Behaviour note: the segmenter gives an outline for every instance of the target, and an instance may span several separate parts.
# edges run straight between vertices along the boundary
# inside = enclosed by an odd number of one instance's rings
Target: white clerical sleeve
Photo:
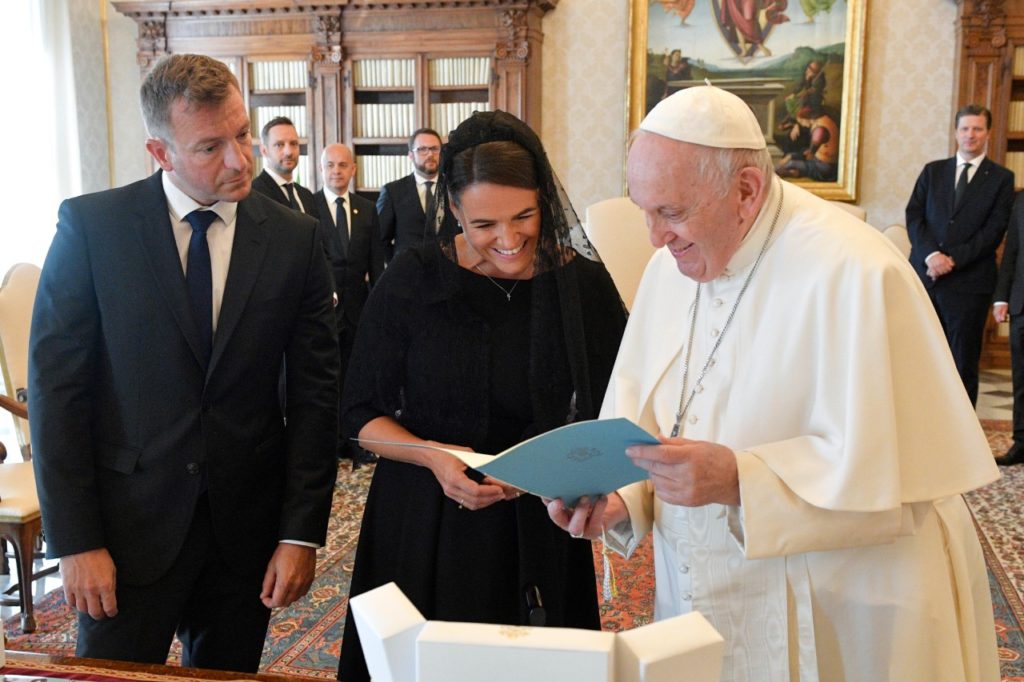
[[[836,511],[813,506],[796,495],[754,452],[736,452],[742,505],[729,507],[727,515],[730,531],[748,559],[753,559],[835,549],[890,543],[899,537],[913,532],[913,515],[909,504],[890,510],[867,512]]]
[[[838,511],[885,512],[899,509],[905,503],[931,501],[977,488],[998,477],[987,442],[957,375],[939,323],[920,282],[905,263],[890,263],[883,259],[831,263],[832,272],[818,276],[818,288],[805,300],[795,302],[787,324],[802,331],[797,343],[801,359],[784,368],[788,389],[809,397],[806,416],[778,415],[789,423],[791,437],[772,442],[742,441],[735,448],[752,452],[802,500],[816,507]]]

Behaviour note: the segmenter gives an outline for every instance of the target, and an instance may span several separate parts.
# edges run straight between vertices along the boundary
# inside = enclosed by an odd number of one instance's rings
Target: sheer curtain
[[[68,5],[65,0],[8,0],[4,5],[5,20],[0,26],[0,83],[6,104],[0,108],[0,129],[3,141],[0,145],[0,181],[4,190],[4,209],[0,218],[0,277],[16,262],[30,262],[41,265],[54,232],[58,205],[62,199],[81,193],[81,179]]]

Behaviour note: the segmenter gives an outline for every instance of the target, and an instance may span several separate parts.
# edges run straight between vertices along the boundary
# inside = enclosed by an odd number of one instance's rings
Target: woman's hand
[[[490,479],[481,484],[474,481],[466,475],[467,465],[453,455],[434,450],[431,454],[429,467],[443,489],[445,495],[465,509],[474,510],[482,509],[500,501],[508,499],[506,488]],[[470,449],[462,446],[442,445],[448,449],[471,451]]]

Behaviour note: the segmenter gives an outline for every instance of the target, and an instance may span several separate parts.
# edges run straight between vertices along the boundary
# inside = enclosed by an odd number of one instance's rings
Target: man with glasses
[[[439,159],[442,142],[439,134],[430,128],[422,128],[415,131],[409,139],[409,156],[415,170],[409,175],[387,184],[383,187],[376,205],[380,220],[381,236],[384,243],[386,260],[390,262],[391,258],[400,251],[421,245],[428,234],[433,236],[433,229],[427,226],[428,208],[432,208],[439,166]]]

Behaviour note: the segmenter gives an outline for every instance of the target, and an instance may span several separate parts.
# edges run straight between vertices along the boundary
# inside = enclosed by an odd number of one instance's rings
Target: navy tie
[[[339,231],[342,247],[343,254],[347,257],[347,253],[349,246],[349,232],[347,216],[345,209],[345,199],[341,197],[337,197],[335,201],[336,207],[336,225]]]
[[[208,362],[212,346],[213,333],[212,328],[212,278],[211,261],[207,238],[207,230],[218,215],[212,211],[197,209],[185,217],[193,229],[189,244],[186,271],[186,283],[205,358]]]

